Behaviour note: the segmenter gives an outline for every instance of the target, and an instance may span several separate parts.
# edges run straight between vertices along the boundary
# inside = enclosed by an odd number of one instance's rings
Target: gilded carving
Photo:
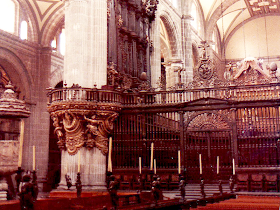
[[[103,112],[97,112],[90,117],[92,118],[87,118],[85,115],[84,118],[88,123],[86,127],[88,128],[86,132],[87,132],[87,136],[86,147],[91,148],[95,146],[99,149],[100,149],[103,154],[107,154],[108,150],[108,135],[113,129],[113,123],[115,119],[116,119],[118,115],[117,113]]]
[[[101,150],[104,155],[108,153],[108,135],[113,129],[114,121],[118,115],[116,111],[120,109],[118,107],[102,104],[101,102],[99,106],[90,103],[64,102],[54,104],[49,107],[49,111],[55,128],[54,131],[58,139],[57,143],[60,149],[65,150],[71,155],[76,154],[80,148],[84,146],[90,149],[96,147]]]
[[[71,111],[67,111],[64,115],[63,122],[64,129],[66,133],[66,138],[65,143],[67,150],[70,154],[76,154],[79,148],[83,146],[84,142],[84,133],[83,128],[81,122],[75,114],[70,112]]]
[[[193,112],[189,117],[187,125],[189,127],[186,129],[191,130],[204,130],[223,129],[230,129],[230,127],[227,121],[225,121],[225,119],[222,113],[205,112],[201,113]]]

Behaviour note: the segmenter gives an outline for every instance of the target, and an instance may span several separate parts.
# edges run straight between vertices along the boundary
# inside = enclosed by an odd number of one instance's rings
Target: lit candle
[[[139,157],[139,174],[141,174],[141,164],[142,166],[141,161],[141,157]]]
[[[200,153],[199,155],[199,162],[200,174],[202,174],[202,158]]]
[[[80,173],[80,166],[81,162],[80,164],[81,160],[81,158],[80,149],[78,152],[78,173]]]
[[[112,152],[112,137],[110,137],[109,140],[109,147],[108,162],[108,172],[112,172],[112,156],[111,158]]]
[[[153,151],[154,143],[151,143],[151,159],[150,170],[154,169],[153,168]]]
[[[233,175],[235,175],[235,161],[233,157]]]
[[[180,150],[178,150],[178,173],[181,174],[181,161]]]
[[[36,168],[35,165],[36,165],[35,160],[35,146],[33,144],[33,170],[34,172]]]
[[[219,156],[217,156],[217,174],[219,174]]]
[[[156,174],[156,159],[154,159],[154,174]]]
[[[21,119],[20,128],[20,137],[19,142],[20,140],[19,145],[19,154],[18,163],[18,167],[21,167],[22,163],[22,151],[23,147],[24,133],[24,121],[25,120]]]

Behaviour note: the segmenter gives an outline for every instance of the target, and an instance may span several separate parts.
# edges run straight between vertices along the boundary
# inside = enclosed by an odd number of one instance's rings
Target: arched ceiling
[[[36,20],[38,25],[39,30],[43,30],[42,29],[46,23],[55,12],[63,6],[64,2],[65,1],[59,0],[25,0],[31,9],[32,14]]]
[[[280,15],[280,0],[197,0],[202,10],[203,14],[205,18],[206,27],[206,31],[209,33],[213,30],[213,26],[217,24],[222,40],[226,40],[227,38],[235,28],[240,26],[249,20],[257,18],[264,18],[265,15]],[[206,38],[210,38],[210,34],[206,34]]]

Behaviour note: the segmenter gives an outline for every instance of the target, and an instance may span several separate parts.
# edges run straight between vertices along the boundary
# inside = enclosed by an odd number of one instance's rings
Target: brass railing
[[[134,106],[145,105],[147,106],[169,104],[169,105],[193,101],[204,98],[227,99],[237,101],[248,101],[267,100],[280,99],[280,84],[278,83],[269,84],[236,86],[232,86],[212,88],[188,89],[165,91],[159,91],[147,92],[143,91],[138,93],[134,93],[99,89],[93,88],[69,88],[51,89],[48,94],[49,98],[49,105],[55,102],[72,101],[84,101],[106,103],[117,103],[123,106]]]

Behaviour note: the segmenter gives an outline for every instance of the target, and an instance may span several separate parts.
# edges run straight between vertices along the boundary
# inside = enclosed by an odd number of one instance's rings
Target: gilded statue
[[[66,147],[69,153],[73,155],[77,153],[78,149],[79,148],[83,146],[84,142],[84,134],[83,127],[81,123],[81,122],[76,115],[68,111],[64,113],[63,123],[64,129],[66,133],[66,142],[65,140]]]
[[[86,143],[89,148],[96,146],[97,148],[101,150],[102,154],[107,154],[108,150],[108,134],[112,131],[113,127],[113,122],[116,118],[119,115],[115,113],[113,114],[110,113],[108,118],[108,113],[102,113],[104,114],[99,113],[99,119],[97,119],[97,115],[95,113],[91,118],[87,118],[85,115],[84,118],[89,123],[87,126],[88,130],[86,132],[88,135],[88,139]],[[104,117],[105,114],[105,119],[103,119]]]

